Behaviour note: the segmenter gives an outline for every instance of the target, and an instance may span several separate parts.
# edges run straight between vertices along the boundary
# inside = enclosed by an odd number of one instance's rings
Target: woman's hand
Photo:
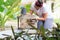
[[[39,20],[44,21],[47,19],[45,18],[41,17],[43,18],[37,18],[34,20]]]
[[[41,16],[43,17],[37,18],[36,19],[36,20],[40,20],[45,21],[47,17],[47,13],[45,13]]]

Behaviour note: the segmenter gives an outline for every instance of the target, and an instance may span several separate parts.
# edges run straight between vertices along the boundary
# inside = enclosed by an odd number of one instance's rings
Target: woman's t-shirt
[[[47,13],[48,13],[47,19],[48,18],[53,18],[52,13],[49,7],[49,6],[44,3],[43,6],[44,7],[42,7],[37,10],[34,6],[35,6],[35,2],[33,3],[32,4],[30,10],[33,10],[35,14],[36,14],[40,17],[42,17],[42,14]]]

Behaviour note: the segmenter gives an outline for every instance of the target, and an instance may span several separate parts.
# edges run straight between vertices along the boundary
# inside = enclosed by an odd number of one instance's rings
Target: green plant
[[[28,13],[30,10],[31,4],[27,4],[25,7]]]
[[[54,22],[60,24],[60,19],[56,18],[55,20],[54,18]]]
[[[1,12],[0,15],[0,27],[4,27],[5,24],[8,19],[13,17],[14,13],[18,11],[19,11],[18,7],[20,3],[21,0],[15,0],[11,1],[13,0],[9,0],[5,3],[4,1],[3,5],[4,3],[4,7],[6,7],[7,11],[5,13]],[[9,4],[8,5],[8,3],[9,3]],[[2,4],[1,3],[1,5],[2,5]]]
[[[45,30],[43,26],[40,27],[40,29],[38,29],[34,26],[28,22],[28,19],[27,21],[28,25],[29,25],[34,29],[37,31],[38,37],[39,39],[40,34],[42,38],[43,36],[43,40],[46,40],[45,34]]]

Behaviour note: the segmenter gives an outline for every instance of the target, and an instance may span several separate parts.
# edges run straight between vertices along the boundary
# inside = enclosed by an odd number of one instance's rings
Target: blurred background
[[[15,27],[13,28],[17,28],[17,16],[19,16],[21,12],[21,6],[24,6],[26,8],[27,12],[28,13],[29,13],[30,7],[33,2],[37,0],[0,0],[0,28],[5,28],[3,27],[9,28],[11,25]],[[50,9],[52,10],[52,14],[54,18],[54,22],[56,23],[60,23],[59,19],[60,21],[60,0],[45,0],[47,5],[49,5]]]

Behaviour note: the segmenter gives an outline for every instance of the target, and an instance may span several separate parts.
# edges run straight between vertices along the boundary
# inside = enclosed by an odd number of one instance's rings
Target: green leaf
[[[4,2],[4,0],[0,0],[0,7]]]
[[[30,10],[30,8],[31,4],[27,4],[25,7],[28,13]]]
[[[1,4],[0,7],[1,5],[5,5],[8,10],[7,13],[4,14],[4,16],[0,15],[0,26],[4,26],[4,25],[8,19],[13,17],[13,14],[14,14],[13,10],[15,7],[20,6],[18,5],[20,3],[21,0],[7,0],[6,3],[3,0],[0,1],[0,4]],[[8,9],[7,6],[11,6]],[[2,10],[2,7],[0,8],[0,10]],[[2,2],[2,4],[1,3]],[[3,1],[3,2],[2,2]],[[5,4],[4,3],[5,3]],[[2,14],[2,13],[1,14]]]
[[[4,8],[0,6],[0,12],[3,12]]]

